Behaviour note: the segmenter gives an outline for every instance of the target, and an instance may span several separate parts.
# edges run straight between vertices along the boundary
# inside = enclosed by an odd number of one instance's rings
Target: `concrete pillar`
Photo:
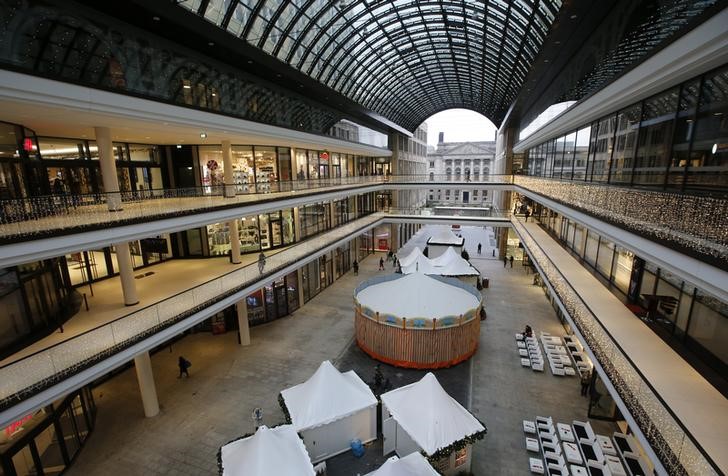
[[[299,268],[297,271],[298,292],[299,298],[299,307],[302,307],[304,305],[304,301],[303,274],[302,268]]]
[[[300,211],[299,207],[294,207],[293,211],[294,225],[294,229],[296,241],[300,241],[302,239],[301,228],[301,224]]]
[[[332,228],[334,227],[336,223],[335,218],[336,213],[335,209],[336,205],[334,200],[332,200],[329,207],[330,211],[330,223]]]
[[[391,233],[390,239],[391,243],[391,248],[392,252],[396,253],[399,249],[400,224],[390,224],[391,229],[390,233]]]
[[[233,171],[233,166],[231,148],[231,142],[228,140],[221,141],[224,171],[224,197],[235,197],[235,183]]]
[[[238,225],[238,221],[239,220],[235,219],[228,222],[228,226],[231,245],[231,262],[234,264],[239,264],[241,261],[241,252]]]
[[[236,304],[237,317],[239,328],[239,335],[240,345],[245,346],[250,345],[250,336],[248,316],[247,306],[247,302],[245,298],[241,300]]]
[[[107,127],[95,127],[95,134],[99,158],[99,162],[104,190],[107,196],[107,206],[110,211],[118,211],[122,209],[121,195],[119,191],[119,187],[110,129]]]
[[[155,385],[149,352],[145,352],[134,357],[134,363],[145,415],[147,418],[156,416],[159,412],[159,405]]]
[[[127,306],[132,306],[138,304],[139,300],[137,294],[135,282],[133,274],[133,267],[128,242],[114,243],[117,256],[117,260],[121,282],[124,300],[124,304]]]

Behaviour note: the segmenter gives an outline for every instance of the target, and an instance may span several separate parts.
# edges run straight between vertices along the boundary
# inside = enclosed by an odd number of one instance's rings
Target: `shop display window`
[[[294,311],[300,307],[299,299],[298,284],[298,273],[295,271],[288,274],[285,278],[288,309],[289,313]]]
[[[278,165],[278,180],[282,182],[288,182],[292,180],[292,171],[291,156],[290,149],[285,147],[277,147]]]
[[[232,146],[231,154],[233,162],[233,181],[236,186],[236,192],[242,193],[250,191],[250,185],[254,183],[255,179],[254,172],[254,161],[253,148],[250,146]]]
[[[224,166],[222,158],[222,150],[216,147],[211,147],[201,146],[198,150],[202,185],[206,193],[213,193],[212,187],[224,186]]]
[[[308,180],[319,179],[319,156],[318,152],[314,151],[308,151]]]
[[[307,171],[308,170],[307,165],[308,161],[307,154],[307,150],[296,150],[296,161],[297,167],[296,178],[299,180],[305,180],[308,178]]]
[[[263,290],[261,289],[246,297],[246,301],[248,314],[248,318],[250,325],[253,325],[261,323],[265,321],[265,309],[263,297]]]

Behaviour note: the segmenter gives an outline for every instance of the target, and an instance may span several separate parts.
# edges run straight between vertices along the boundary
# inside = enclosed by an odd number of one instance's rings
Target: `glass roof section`
[[[369,109],[412,131],[429,116],[442,110],[456,107],[476,110],[498,125],[517,95],[561,5],[561,0],[276,0],[182,0],[180,5]]]

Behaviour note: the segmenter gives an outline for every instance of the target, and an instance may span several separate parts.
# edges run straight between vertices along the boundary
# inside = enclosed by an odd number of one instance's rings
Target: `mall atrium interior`
[[[728,97],[728,0],[125,0],[0,0],[0,476],[53,475],[230,475],[540,474],[555,475],[716,475],[728,473]],[[425,122],[436,113],[458,108],[478,112],[495,125],[495,137],[457,142]]]

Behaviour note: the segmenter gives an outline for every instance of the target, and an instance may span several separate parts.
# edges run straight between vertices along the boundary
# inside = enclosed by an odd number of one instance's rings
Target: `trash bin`
[[[363,456],[365,451],[361,441],[360,439],[353,439],[350,444],[352,451],[353,455],[358,458],[362,457]]]
[[[482,287],[485,288],[489,288],[489,278],[485,277],[487,278],[483,278],[482,283]]]

